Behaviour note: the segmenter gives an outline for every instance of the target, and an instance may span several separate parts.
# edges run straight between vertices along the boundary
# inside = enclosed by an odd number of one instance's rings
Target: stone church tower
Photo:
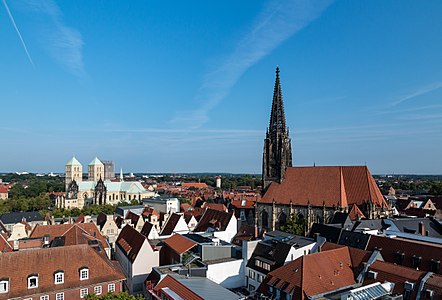
[[[96,157],[89,163],[88,168],[88,181],[92,181],[97,182],[101,179],[104,179],[104,166],[102,162]]]
[[[65,190],[67,191],[69,186],[71,182],[75,181],[78,185],[82,180],[82,166],[80,162],[74,157],[72,157],[72,159],[68,161],[65,167]]]
[[[291,141],[289,137],[289,131],[286,124],[279,73],[279,69],[277,66],[276,71],[276,76],[271,113],[269,127],[266,132],[266,137],[264,141],[262,180],[263,180],[263,192],[267,189],[271,182],[276,182],[281,183],[284,178],[286,168],[292,166],[292,158]]]

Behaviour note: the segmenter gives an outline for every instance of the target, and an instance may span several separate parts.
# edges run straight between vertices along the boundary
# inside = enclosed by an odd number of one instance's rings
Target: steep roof
[[[98,165],[103,166],[103,164],[96,156],[89,164],[89,166]]]
[[[121,231],[116,241],[116,246],[120,247],[124,252],[130,261],[133,263],[138,255],[141,248],[144,242],[147,241],[147,238],[136,230],[130,226],[126,225]]]
[[[206,209],[194,230],[194,232],[204,232],[210,227],[221,231],[225,231],[231,219],[233,214],[222,211],[210,209]]]
[[[278,203],[289,205],[291,200],[294,205],[300,205],[305,206],[309,205],[320,207],[325,204],[328,207],[336,206],[345,207],[354,204],[361,205],[368,200],[380,207],[388,207],[370,172],[366,166],[328,166],[316,167],[289,167],[286,169],[285,178],[282,183],[273,182],[259,202],[262,203],[272,203],[274,199]]]
[[[32,238],[41,238],[46,235],[50,235],[50,240],[53,241],[55,237],[64,237],[64,246],[74,245],[81,244],[87,244],[91,240],[96,240],[100,241],[103,247],[107,248],[108,246],[106,239],[102,236],[99,230],[95,224],[90,222],[91,223],[66,224],[44,225],[38,225],[34,228],[29,237]]]
[[[172,249],[178,254],[182,254],[186,252],[192,248],[197,245],[197,243],[179,234],[175,234],[170,237],[164,240],[164,243]]]
[[[433,244],[395,238],[391,238],[379,236],[371,235],[367,248],[368,252],[376,249],[380,250],[382,256],[385,261],[392,263],[396,262],[397,253],[404,253],[404,259],[402,263],[403,266],[411,267],[413,266],[412,261],[414,255],[422,257],[419,269],[425,271],[431,271],[431,259],[442,261],[442,246],[440,245]]]
[[[172,213],[167,220],[165,225],[162,229],[160,235],[171,235],[179,221],[183,216],[175,213]]]
[[[80,162],[74,157],[72,157],[66,164],[66,166],[82,166]]]
[[[248,262],[247,267],[248,267],[265,274],[269,272],[262,267],[256,264],[256,260],[265,261],[270,264],[270,270],[273,270],[283,265],[292,246],[292,245],[287,243],[276,241],[269,240],[259,242],[253,252]]]
[[[0,185],[0,193],[8,193],[9,189],[8,186],[2,185]]]
[[[287,293],[293,292],[293,299],[306,299],[307,297],[328,292],[357,283],[356,282],[353,270],[354,266],[352,261],[351,254],[348,247],[344,247],[303,256],[269,273],[261,284],[260,289],[264,293],[268,284]]]
[[[153,224],[147,221],[146,221],[143,226],[140,232],[143,236],[144,235],[147,239],[153,227]]]
[[[113,263],[95,249],[88,245],[74,245],[74,246],[51,248],[3,253],[0,257],[0,263],[1,277],[9,279],[9,292],[5,294],[1,294],[0,299],[6,299],[35,294],[51,292],[102,283],[123,280],[125,277],[118,264]],[[38,288],[28,290],[27,281],[27,277],[32,274],[38,274]],[[64,283],[55,285],[54,282],[54,273],[57,271],[64,271]],[[79,275],[79,269],[85,267],[89,268],[89,279],[84,280],[80,280]]]
[[[353,221],[357,220],[364,219],[366,218],[362,211],[359,208],[356,204],[353,204],[353,205],[348,215],[349,215],[350,219]]]

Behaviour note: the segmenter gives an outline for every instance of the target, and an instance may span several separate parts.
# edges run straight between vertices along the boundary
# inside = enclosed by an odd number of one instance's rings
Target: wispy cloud
[[[199,128],[209,120],[209,113],[228,93],[242,75],[246,71],[264,57],[270,53],[283,42],[317,18],[333,1],[331,0],[300,0],[284,1],[272,0],[266,6],[256,19],[251,28],[239,41],[230,55],[217,67],[207,73],[199,90],[196,97],[196,101],[203,104],[195,110],[179,112],[171,121],[172,123],[191,128]]]
[[[391,103],[391,107],[397,106],[398,105],[404,102],[423,95],[439,89],[442,88],[442,81],[425,86],[421,87],[415,91],[412,92],[407,95],[403,96],[397,100]]]
[[[63,20],[61,10],[53,0],[46,0],[38,1],[26,0],[25,2],[27,6],[36,12],[41,14],[49,19],[50,24],[41,36],[42,41],[46,46],[47,44],[50,55],[71,73],[79,77],[83,77],[85,73],[82,53],[82,49],[84,44],[81,33],[77,30],[66,25]]]
[[[24,50],[30,63],[34,66],[34,63],[28,50],[26,44],[18,27],[16,24],[15,20],[6,2],[6,0],[2,0],[8,15],[15,30],[20,40]]]

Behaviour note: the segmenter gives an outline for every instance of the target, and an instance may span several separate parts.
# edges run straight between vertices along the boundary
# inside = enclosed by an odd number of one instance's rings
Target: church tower
[[[88,181],[93,181],[98,182],[100,178],[101,179],[104,179],[104,166],[102,162],[96,157],[89,163],[88,168]]]
[[[271,182],[276,182],[280,183],[284,178],[286,168],[292,166],[292,158],[291,141],[289,137],[289,131],[286,125],[280,80],[279,74],[280,72],[278,67],[276,67],[276,75],[273,98],[269,127],[267,128],[266,137],[264,141],[264,145],[262,170],[263,190],[267,189]]]
[[[78,185],[82,180],[82,166],[80,162],[74,157],[72,157],[72,159],[68,161],[65,167],[65,190],[67,191],[69,186],[71,182],[75,181]]]

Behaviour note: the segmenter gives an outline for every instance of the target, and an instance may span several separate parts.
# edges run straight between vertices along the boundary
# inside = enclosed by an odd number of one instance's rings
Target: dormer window
[[[62,271],[56,271],[54,274],[54,284],[60,284],[64,283],[64,272]]]
[[[0,278],[0,294],[4,293],[8,293],[9,289],[9,279],[7,278]]]
[[[38,274],[32,274],[28,276],[28,289],[37,288],[38,286]]]
[[[80,280],[85,280],[89,279],[89,269],[86,267],[84,267],[79,270],[80,274]]]

